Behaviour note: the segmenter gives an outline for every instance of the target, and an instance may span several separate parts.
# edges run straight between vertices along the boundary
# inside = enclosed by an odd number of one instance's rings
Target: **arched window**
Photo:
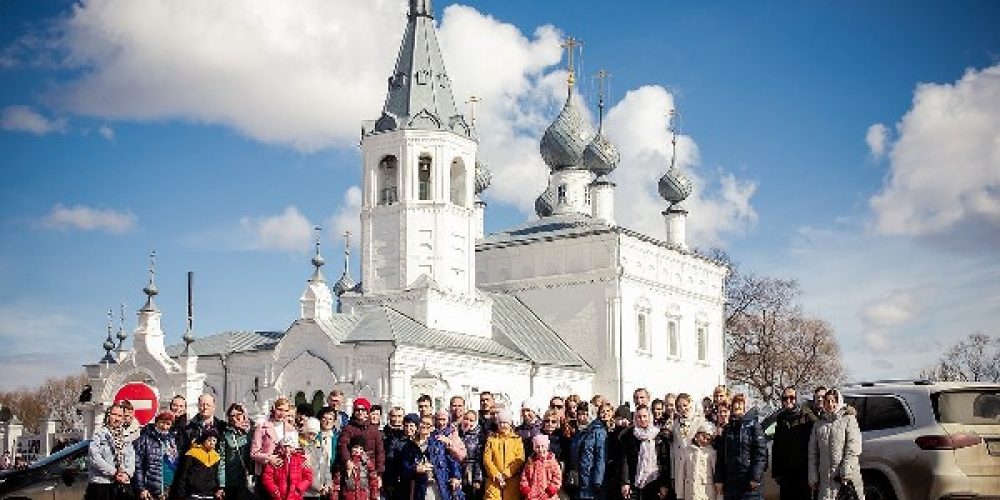
[[[398,161],[395,156],[391,155],[385,157],[380,161],[377,176],[378,189],[377,193],[379,205],[390,205],[398,201]]]
[[[428,155],[421,155],[418,160],[418,200],[430,200],[432,192],[431,180],[432,178],[432,158]]]
[[[696,332],[697,338],[697,351],[698,361],[706,361],[707,357],[707,334],[706,329],[708,328],[704,325],[698,325]]]
[[[466,169],[461,158],[455,158],[451,164],[450,179],[450,199],[453,204],[465,207],[467,206],[466,195]]]

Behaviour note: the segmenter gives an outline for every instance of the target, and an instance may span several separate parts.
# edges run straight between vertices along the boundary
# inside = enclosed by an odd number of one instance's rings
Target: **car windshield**
[[[89,446],[91,440],[86,440],[72,444],[55,453],[37,461],[31,464],[29,467],[34,469],[35,468],[45,467],[79,451],[80,450]]]
[[[968,389],[954,391],[942,392],[937,394],[934,402],[935,412],[938,422],[943,423],[955,423],[973,425],[993,425],[1000,424],[1000,389],[992,388]]]

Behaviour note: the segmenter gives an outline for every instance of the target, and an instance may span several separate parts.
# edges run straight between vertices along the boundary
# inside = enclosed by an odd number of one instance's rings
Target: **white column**
[[[666,228],[667,243],[684,249],[688,248],[686,242],[686,219],[688,212],[678,204],[663,212],[665,218]]]
[[[615,184],[607,180],[602,178],[589,185],[591,199],[592,217],[604,220],[608,225],[614,225],[614,190]]]

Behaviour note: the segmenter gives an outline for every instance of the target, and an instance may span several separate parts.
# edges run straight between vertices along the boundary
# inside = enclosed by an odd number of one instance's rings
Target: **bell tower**
[[[361,290],[359,295],[344,294],[342,301],[350,307],[385,302],[432,328],[489,336],[490,301],[475,289],[475,238],[479,235],[475,193],[477,141],[474,130],[458,110],[437,41],[430,0],[411,0],[408,21],[393,73],[388,77],[388,92],[380,119],[362,123],[363,191],[361,217]]]

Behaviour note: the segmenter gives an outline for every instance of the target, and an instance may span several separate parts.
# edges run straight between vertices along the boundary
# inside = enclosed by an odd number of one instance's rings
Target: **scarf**
[[[659,434],[659,428],[652,425],[644,429],[636,426],[633,431],[635,436],[640,442],[635,479],[635,485],[639,490],[658,478],[659,472],[655,441],[656,436]]]
[[[116,428],[113,427],[109,429],[112,440],[112,444],[114,455],[115,467],[120,470],[124,465],[124,448],[126,444],[123,425]]]

